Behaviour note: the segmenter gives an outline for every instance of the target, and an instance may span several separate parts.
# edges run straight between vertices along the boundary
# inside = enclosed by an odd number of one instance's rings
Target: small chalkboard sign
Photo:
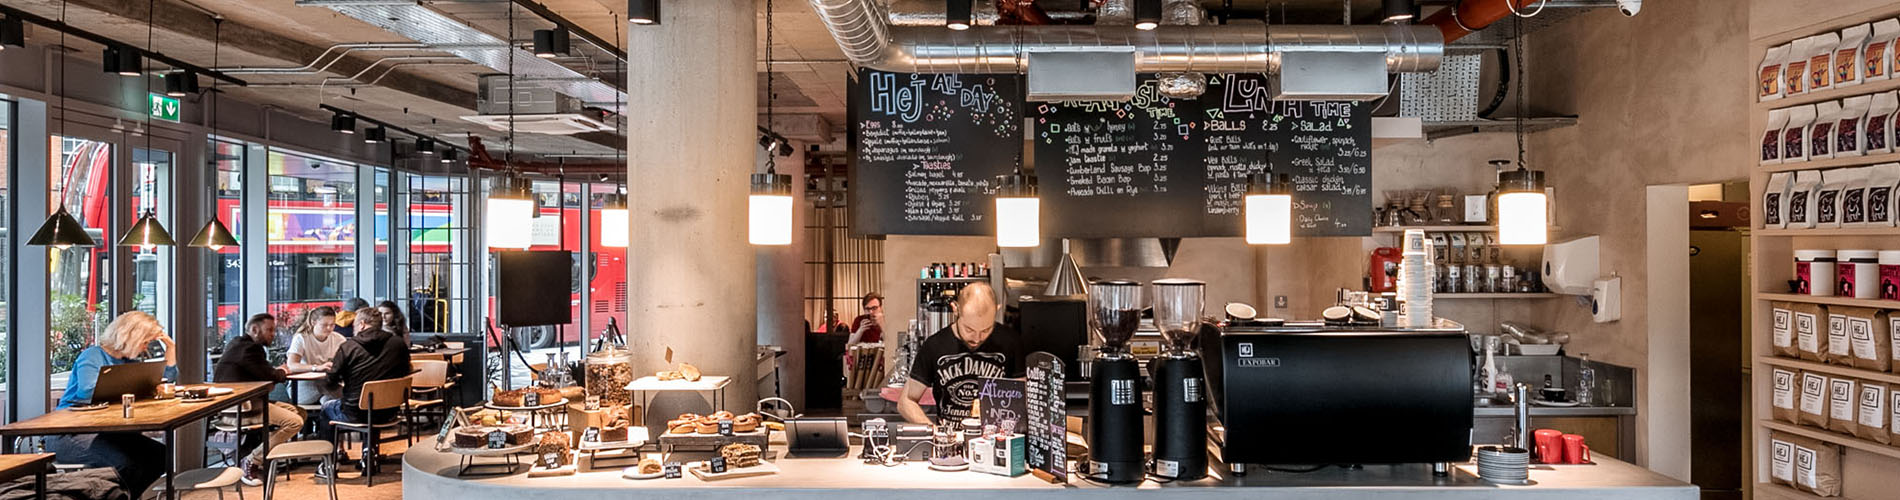
[[[721,419],[718,423],[718,433],[722,436],[731,436],[734,434],[733,429],[733,421],[730,419]]]
[[[436,437],[436,442],[439,445],[445,442],[455,428],[465,425],[467,422],[465,413],[459,408],[450,408],[450,417],[444,419]]]
[[[1061,359],[1046,352],[1033,352],[1026,359],[1025,405],[1027,425],[1025,436],[1025,466],[1054,483],[1067,483],[1066,444],[1066,401],[1064,372]]]
[[[486,437],[487,444],[487,448],[492,449],[501,449],[507,447],[507,440],[508,436],[506,432],[499,430],[495,430],[488,433]]]
[[[666,479],[677,479],[682,477],[682,468],[680,462],[674,461],[666,462],[663,466],[663,474]]]
[[[542,457],[544,466],[548,469],[558,469],[561,465],[561,454],[556,451],[552,451],[545,453]]]
[[[726,472],[728,468],[727,462],[724,457],[713,457],[710,462],[709,468],[712,473],[717,474]]]
[[[584,409],[586,411],[599,411],[601,408],[601,398],[597,395],[590,395],[585,398]]]
[[[1026,430],[1025,381],[1017,379],[993,378],[983,378],[978,395],[981,424],[987,427],[993,426],[1000,431],[1021,434]]]
[[[533,391],[529,391],[524,394],[523,403],[524,407],[532,407],[541,405],[540,396],[538,392]]]
[[[601,429],[598,427],[591,426],[584,429],[582,436],[582,442],[594,442],[596,443],[600,441]]]

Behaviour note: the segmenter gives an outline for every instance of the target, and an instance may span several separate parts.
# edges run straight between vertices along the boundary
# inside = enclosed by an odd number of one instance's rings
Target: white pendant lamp
[[[619,248],[628,248],[630,237],[630,229],[628,208],[625,194],[616,193],[608,196],[601,211],[600,238],[600,245],[604,247]]]
[[[793,200],[790,187],[790,176],[769,171],[751,176],[751,193],[748,200],[748,242],[754,245],[790,245],[792,236]]]
[[[1037,247],[1040,243],[1040,208],[1036,178],[1020,171],[998,177],[995,199],[996,207],[995,219],[998,246],[1008,248]]]
[[[1498,219],[1499,243],[1505,245],[1537,245],[1546,244],[1548,240],[1548,201],[1544,191],[1543,172],[1520,168],[1514,171],[1504,172],[1499,175],[1498,196]]]
[[[1291,238],[1292,183],[1290,174],[1272,174],[1268,172],[1259,172],[1250,177],[1248,191],[1244,199],[1245,221],[1245,235],[1248,245],[1281,245],[1290,244]]]
[[[488,246],[492,248],[525,249],[532,245],[532,233],[530,229],[535,210],[533,198],[528,181],[516,175],[507,175],[497,179],[496,184],[491,190],[486,205],[485,222]]]

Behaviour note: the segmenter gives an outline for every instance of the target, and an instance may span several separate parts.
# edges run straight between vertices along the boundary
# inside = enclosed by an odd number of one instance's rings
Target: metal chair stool
[[[277,479],[280,463],[313,458],[319,459],[333,471],[336,469],[335,446],[332,442],[317,440],[305,440],[288,442],[271,448],[266,458],[268,465],[268,471],[263,488],[265,500],[271,500],[274,489],[274,483]],[[337,500],[336,479],[333,472],[328,485],[330,500]]]
[[[240,500],[244,498],[241,485],[242,470],[234,467],[211,468],[195,469],[178,474],[172,481],[174,488],[180,493],[201,490],[215,490],[221,500],[224,498],[224,488],[230,488],[236,491]],[[147,495],[141,498],[163,498],[166,486],[164,481],[160,480],[147,490]]]

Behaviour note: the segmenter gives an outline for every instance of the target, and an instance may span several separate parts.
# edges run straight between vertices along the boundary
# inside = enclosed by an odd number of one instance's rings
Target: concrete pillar
[[[628,25],[628,92],[627,135],[628,139],[630,238],[628,253],[629,312],[628,339],[636,374],[651,374],[681,362],[694,364],[706,374],[733,377],[723,404],[736,412],[750,411],[756,398],[755,382],[755,249],[746,242],[747,198],[756,149],[757,106],[755,8],[752,0],[668,1],[660,25]],[[682,411],[702,411],[719,402],[691,394],[668,394],[653,402],[648,421],[664,421]],[[663,359],[670,348],[672,364]]]
[[[783,397],[802,410],[805,406],[805,358],[803,302],[805,287],[805,261],[810,239],[806,230],[809,211],[804,195],[805,190],[804,171],[806,152],[804,145],[795,143],[795,152],[789,157],[776,157],[776,172],[791,175],[794,206],[792,244],[781,247],[757,247],[757,335],[759,344],[780,346],[786,352],[779,360],[776,387]],[[764,164],[765,154],[775,154],[761,151],[760,165]],[[765,394],[772,386],[760,387],[761,394]]]

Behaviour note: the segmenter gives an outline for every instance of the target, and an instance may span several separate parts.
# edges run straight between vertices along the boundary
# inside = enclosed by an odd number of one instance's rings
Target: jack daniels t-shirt
[[[955,325],[945,328],[928,337],[919,348],[911,369],[910,378],[929,386],[937,405],[939,420],[956,421],[974,416],[972,410],[980,390],[983,378],[1018,378],[1024,375],[1024,356],[1020,336],[1013,328],[997,323],[990,335],[973,351],[955,333]]]

